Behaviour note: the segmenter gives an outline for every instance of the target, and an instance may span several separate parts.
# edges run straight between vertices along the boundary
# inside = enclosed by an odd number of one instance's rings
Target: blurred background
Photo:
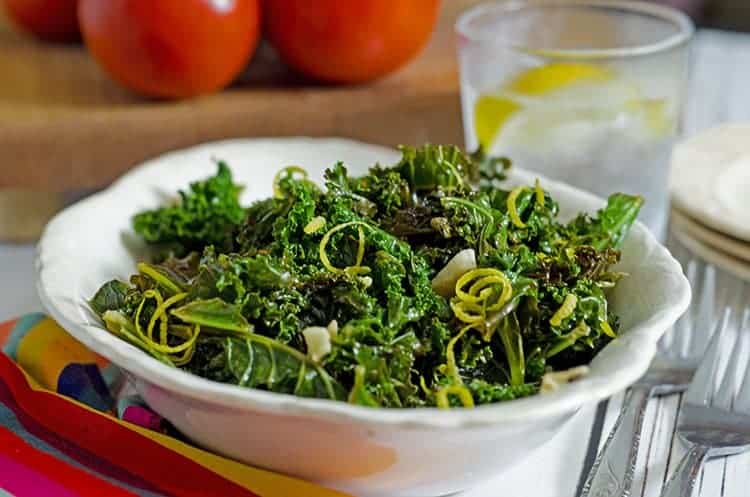
[[[750,30],[750,3],[743,0],[664,0],[659,2],[679,8],[689,13],[700,26],[731,30],[744,31]]]

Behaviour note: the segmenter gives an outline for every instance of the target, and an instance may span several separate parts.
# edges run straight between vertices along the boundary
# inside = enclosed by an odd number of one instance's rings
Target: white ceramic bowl
[[[393,150],[340,139],[259,139],[213,143],[159,157],[130,172],[110,188],[66,209],[49,223],[38,246],[37,283],[42,302],[53,317],[78,340],[129,372],[137,389],[148,404],[198,444],[238,460],[309,479],[362,496],[437,496],[464,489],[515,464],[549,439],[583,405],[601,400],[629,386],[645,371],[654,354],[657,340],[687,308],[691,292],[679,265],[642,224],[636,224],[625,244],[620,269],[631,274],[616,287],[611,297],[612,308],[621,316],[622,333],[593,360],[589,376],[554,393],[467,410],[407,409],[376,409],[317,399],[307,399],[216,383],[166,366],[107,332],[86,303],[102,283],[117,276],[125,280],[148,251],[131,230],[131,215],[143,209],[156,207],[190,182],[215,173],[212,157],[228,161],[238,181],[246,185],[243,202],[271,195],[272,178],[279,167],[300,163],[319,181],[325,168],[342,159],[356,175],[378,160],[388,165],[400,157]],[[598,198],[565,185],[541,178],[541,185],[560,202],[562,215],[567,218],[582,210],[593,212],[603,204]],[[532,175],[515,170],[510,181],[531,183]]]

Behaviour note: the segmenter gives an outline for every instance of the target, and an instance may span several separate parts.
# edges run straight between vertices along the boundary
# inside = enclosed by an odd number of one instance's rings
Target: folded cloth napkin
[[[345,497],[343,494],[289,477],[254,468],[200,449],[183,440],[162,418],[148,408],[132,393],[118,368],[77,342],[53,321],[41,314],[34,314],[0,325],[0,439],[0,497],[54,496],[59,497],[95,496],[284,497]]]

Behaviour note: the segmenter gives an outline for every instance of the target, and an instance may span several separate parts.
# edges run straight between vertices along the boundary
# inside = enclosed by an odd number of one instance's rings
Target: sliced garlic
[[[339,327],[337,321],[338,320],[332,320],[327,326],[327,330],[329,334],[330,337],[333,338],[337,336]]]
[[[564,385],[586,376],[589,372],[589,366],[579,366],[567,370],[545,373],[542,378],[540,390],[541,393],[549,393],[559,390]]]
[[[461,276],[467,272],[477,267],[475,252],[473,249],[464,249],[456,254],[438,273],[432,281],[432,288],[440,295],[447,298],[452,297],[455,293],[455,287],[456,283]]]
[[[307,354],[309,358],[316,362],[318,362],[331,351],[330,333],[327,327],[313,326],[305,328],[302,332],[307,348]]]

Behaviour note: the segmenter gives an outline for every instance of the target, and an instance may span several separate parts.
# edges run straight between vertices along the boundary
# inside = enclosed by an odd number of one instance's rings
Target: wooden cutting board
[[[309,135],[314,136],[344,136],[387,145],[430,141],[463,143],[453,27],[457,13],[478,0],[444,0],[443,14],[432,39],[420,56],[399,72],[375,83],[358,86],[321,86],[303,80],[282,66],[268,46],[262,47],[246,71],[232,87],[215,95],[177,102],[147,100],[130,93],[108,79],[81,45],[65,46],[44,44],[13,31],[7,22],[0,21],[0,183],[0,190],[18,189],[54,192],[99,188],[143,160],[163,152],[211,140],[236,137]]]

